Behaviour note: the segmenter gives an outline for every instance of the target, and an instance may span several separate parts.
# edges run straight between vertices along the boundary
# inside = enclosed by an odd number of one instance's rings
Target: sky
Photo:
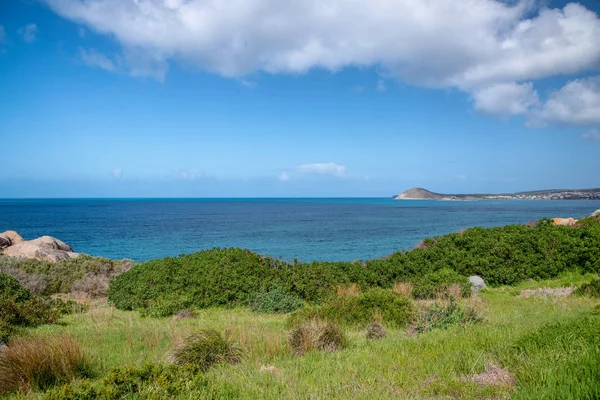
[[[578,2],[515,0],[0,0],[0,198],[70,197],[388,197],[416,186],[443,193],[499,193],[542,189],[600,187],[600,2],[592,0]]]

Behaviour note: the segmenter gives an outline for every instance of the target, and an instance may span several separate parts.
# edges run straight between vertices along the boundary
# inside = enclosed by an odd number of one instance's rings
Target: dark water
[[[58,200],[0,200],[0,232],[11,229],[18,231],[26,240],[47,234],[56,237],[71,245],[75,251],[117,259],[130,258],[139,261],[187,253],[214,247],[241,247],[288,260],[296,258],[303,261],[322,260],[350,260],[380,257],[395,251],[411,248],[423,238],[447,233],[474,226],[487,227],[526,222],[546,217],[582,217],[600,208],[600,201],[483,201],[461,202],[419,201],[395,201],[391,199],[134,199],[123,200],[62,199]]]

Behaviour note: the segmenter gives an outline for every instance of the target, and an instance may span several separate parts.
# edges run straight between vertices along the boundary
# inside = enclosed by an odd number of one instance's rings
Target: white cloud
[[[124,175],[124,174],[123,170],[119,168],[114,168],[112,172],[112,175],[114,179],[123,179]]]
[[[475,100],[475,106],[484,112],[503,115],[522,114],[535,103],[536,95],[530,82],[540,78],[586,72],[595,68],[600,60],[600,17],[578,3],[570,3],[561,9],[539,8],[536,0],[434,0],[352,0],[306,0],[300,1],[258,0],[64,0],[42,0],[61,16],[82,24],[95,31],[113,37],[122,45],[124,65],[132,76],[147,76],[163,81],[170,61],[178,60],[227,77],[241,78],[251,73],[302,73],[315,68],[337,71],[346,67],[375,67],[387,77],[417,85],[440,88],[456,88],[470,94]]]
[[[116,67],[113,61],[103,54],[98,52],[93,49],[86,50],[80,47],[78,52],[80,52],[79,57],[83,63],[89,66],[96,67],[112,72],[116,71]]]
[[[537,93],[533,88],[533,83],[527,83],[521,84],[513,83],[503,83],[486,87],[473,92],[474,108],[485,113],[499,116],[522,115],[527,114],[531,109],[539,103],[539,98]]]
[[[185,180],[195,180],[203,178],[205,176],[203,172],[199,170],[195,169],[178,169],[174,171],[174,175],[176,179]]]
[[[243,86],[247,87],[252,88],[256,87],[258,85],[257,82],[248,80],[241,80],[240,82]]]
[[[581,138],[584,140],[595,141],[600,141],[600,131],[597,129],[592,129],[587,132],[581,135]]]
[[[378,92],[385,92],[387,89],[385,82],[383,79],[379,79],[378,83],[377,84],[376,88]]]
[[[18,29],[17,32],[23,39],[25,42],[30,43],[34,42],[36,38],[37,29],[37,25],[34,23],[32,23]]]
[[[278,179],[283,182],[289,181],[290,180],[290,176],[285,172],[281,172]]]
[[[325,175],[338,176],[343,176],[347,167],[333,163],[313,163],[311,164],[306,164],[299,166],[295,169],[297,172],[308,173],[312,173]]]
[[[590,77],[591,78],[572,80],[560,89],[551,93],[548,99],[540,110],[533,114],[533,118],[544,122],[553,122],[576,125],[591,125],[600,124],[600,76]]]

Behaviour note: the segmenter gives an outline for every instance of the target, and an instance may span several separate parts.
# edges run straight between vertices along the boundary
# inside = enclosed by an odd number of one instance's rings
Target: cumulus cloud
[[[385,82],[383,79],[379,79],[377,84],[376,88],[378,92],[385,92],[387,89]]]
[[[592,129],[587,132],[581,135],[581,137],[583,140],[594,141],[600,141],[600,131],[597,129]]]
[[[426,1],[404,0],[309,0],[299,1],[261,0],[74,0],[42,0],[61,16],[85,25],[91,30],[114,37],[122,46],[125,65],[131,75],[164,79],[170,61],[178,60],[227,77],[241,78],[255,72],[276,73],[303,73],[316,68],[335,71],[348,67],[375,67],[387,77],[418,85],[437,88],[456,88],[471,94],[477,109],[495,115],[523,114],[536,103],[537,95],[530,82],[545,77],[581,73],[595,68],[600,60],[600,17],[578,3],[570,3],[561,9],[539,8],[536,0],[471,0],[467,1],[445,0]]]
[[[109,71],[114,72],[116,69],[114,62],[105,55],[98,52],[93,49],[86,50],[80,47],[79,50],[79,57],[83,63],[89,66],[96,67]]]
[[[488,114],[500,116],[521,115],[527,114],[531,109],[539,103],[539,98],[537,93],[534,89],[532,83],[525,83],[521,84],[513,83],[503,83],[489,86],[475,91],[473,95],[474,105],[475,109]]]
[[[590,77],[591,78],[573,80],[558,90],[551,93],[548,99],[543,105],[540,110],[534,113],[533,117],[544,122],[551,122],[578,125],[591,125],[600,124],[600,76]]]
[[[34,42],[36,38],[37,29],[37,25],[34,23],[30,23],[32,24],[27,24],[27,25],[18,29],[17,32],[22,38],[25,42],[30,43]]]
[[[114,168],[112,172],[112,175],[114,179],[123,179],[124,175],[124,174],[123,170],[119,168]]]
[[[347,167],[333,163],[313,163],[311,164],[306,164],[298,166],[295,170],[298,172],[307,173],[311,173],[324,175],[339,176],[343,176]]]

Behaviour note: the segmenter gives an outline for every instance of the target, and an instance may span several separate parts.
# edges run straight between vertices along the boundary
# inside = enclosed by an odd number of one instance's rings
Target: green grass
[[[245,309],[197,309],[194,319],[144,318],[134,311],[121,311],[102,303],[95,304],[87,312],[64,317],[61,325],[44,326],[31,330],[32,335],[41,336],[68,333],[80,344],[92,361],[96,378],[92,383],[98,385],[111,368],[138,366],[148,363],[164,363],[170,350],[190,334],[202,329],[214,329],[235,339],[246,351],[242,362],[236,365],[218,365],[206,372],[206,386],[202,392],[205,398],[278,399],[347,399],[428,398],[536,398],[536,392],[551,398],[568,398],[568,387],[574,383],[589,385],[596,368],[598,351],[594,344],[600,343],[600,314],[594,310],[599,300],[574,296],[550,299],[517,297],[501,289],[487,289],[478,300],[461,300],[483,313],[485,322],[467,327],[454,326],[444,330],[437,329],[418,335],[407,335],[407,329],[388,329],[388,337],[375,341],[366,340],[364,329],[347,327],[348,347],[338,352],[310,352],[302,357],[294,356],[287,343],[286,315],[257,314]],[[517,382],[515,387],[483,386],[460,378],[484,371],[485,365],[491,363],[501,366],[514,375]],[[575,275],[543,283],[549,288],[566,279],[572,282],[591,279]],[[260,372],[261,366],[275,366],[276,372]],[[42,398],[40,393],[32,393],[29,398]],[[569,340],[552,341],[555,335]],[[552,391],[560,388],[555,397]]]

